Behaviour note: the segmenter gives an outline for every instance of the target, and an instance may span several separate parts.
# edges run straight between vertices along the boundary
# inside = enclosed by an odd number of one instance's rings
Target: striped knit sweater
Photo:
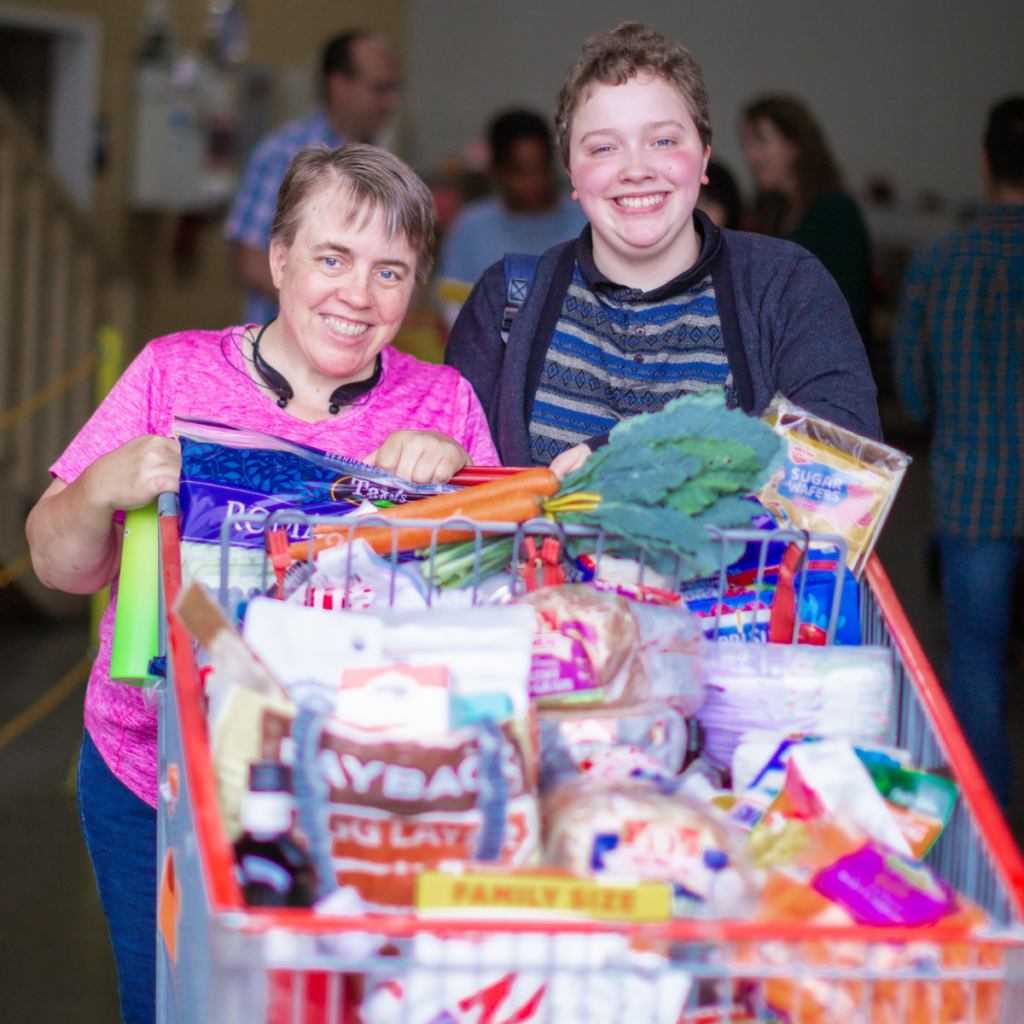
[[[548,465],[557,454],[611,429],[621,419],[661,409],[671,398],[712,388],[724,388],[731,408],[737,401],[726,354],[711,274],[667,296],[661,288],[656,299],[646,298],[643,291],[610,283],[591,266],[582,268],[578,259],[546,357],[528,428],[534,464]]]

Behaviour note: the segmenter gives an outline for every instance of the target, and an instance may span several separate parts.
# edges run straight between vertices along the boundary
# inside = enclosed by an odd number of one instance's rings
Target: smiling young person
[[[696,205],[711,149],[708,97],[699,66],[685,49],[634,21],[588,39],[561,88],[556,124],[560,152],[589,223],[578,239],[551,248],[541,258],[531,290],[504,343],[501,332],[507,293],[503,263],[489,268],[467,301],[449,339],[446,361],[471,381],[483,404],[499,452],[505,465],[549,464],[562,474],[580,466],[618,420],[659,409],[675,396],[719,387],[730,404],[759,415],[778,390],[806,408],[867,436],[881,437],[874,386],[862,344],[840,291],[820,263],[795,243],[716,228]]]
[[[110,666],[124,511],[147,505],[164,491],[177,491],[181,460],[171,424],[176,415],[253,429],[376,465],[418,482],[445,482],[468,462],[492,466],[498,461],[480,405],[469,384],[452,368],[427,365],[390,348],[418,278],[424,281],[430,270],[436,215],[430,193],[409,167],[380,148],[355,144],[335,149],[312,147],[295,156],[279,193],[270,249],[271,270],[281,298],[280,315],[263,329],[251,325],[219,331],[190,331],[150,341],[53,468],[53,482],[29,516],[27,530],[36,576],[48,586],[85,594],[111,583],[111,604],[100,625],[100,647],[88,685],[78,787],[81,818],[117,960],[123,1016],[128,1023],[153,1021],[155,1013],[157,722],[155,709],[137,689],[110,681]]]

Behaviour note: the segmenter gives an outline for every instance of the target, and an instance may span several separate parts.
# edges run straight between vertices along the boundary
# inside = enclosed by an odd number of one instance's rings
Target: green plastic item
[[[111,680],[135,686],[145,686],[149,678],[149,662],[158,652],[158,505],[154,504],[127,512],[125,525],[111,661]]]

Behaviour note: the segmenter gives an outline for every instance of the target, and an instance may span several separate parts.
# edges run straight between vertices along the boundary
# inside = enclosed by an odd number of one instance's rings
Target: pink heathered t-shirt
[[[234,327],[221,332],[191,331],[156,339],[144,348],[51,470],[51,474],[69,484],[101,456],[142,435],[174,436],[170,425],[176,416],[206,420],[257,431],[360,460],[380,445],[396,429],[440,431],[461,443],[477,466],[500,464],[481,406],[470,384],[452,368],[427,364],[387,346],[382,352],[382,378],[364,403],[311,425],[290,415],[250,379],[240,345],[244,328]],[[111,586],[111,602],[99,626],[100,648],[90,676],[85,705],[85,724],[102,757],[118,779],[154,808],[157,802],[157,716],[155,706],[136,687],[112,682],[109,675],[117,590],[116,578]]]

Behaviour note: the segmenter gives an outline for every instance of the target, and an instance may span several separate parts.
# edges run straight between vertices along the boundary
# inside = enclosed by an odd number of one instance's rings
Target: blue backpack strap
[[[506,253],[504,257],[504,267],[506,287],[506,303],[503,313],[501,328],[502,341],[507,344],[510,332],[515,319],[528,297],[540,260],[540,256],[525,254]]]

